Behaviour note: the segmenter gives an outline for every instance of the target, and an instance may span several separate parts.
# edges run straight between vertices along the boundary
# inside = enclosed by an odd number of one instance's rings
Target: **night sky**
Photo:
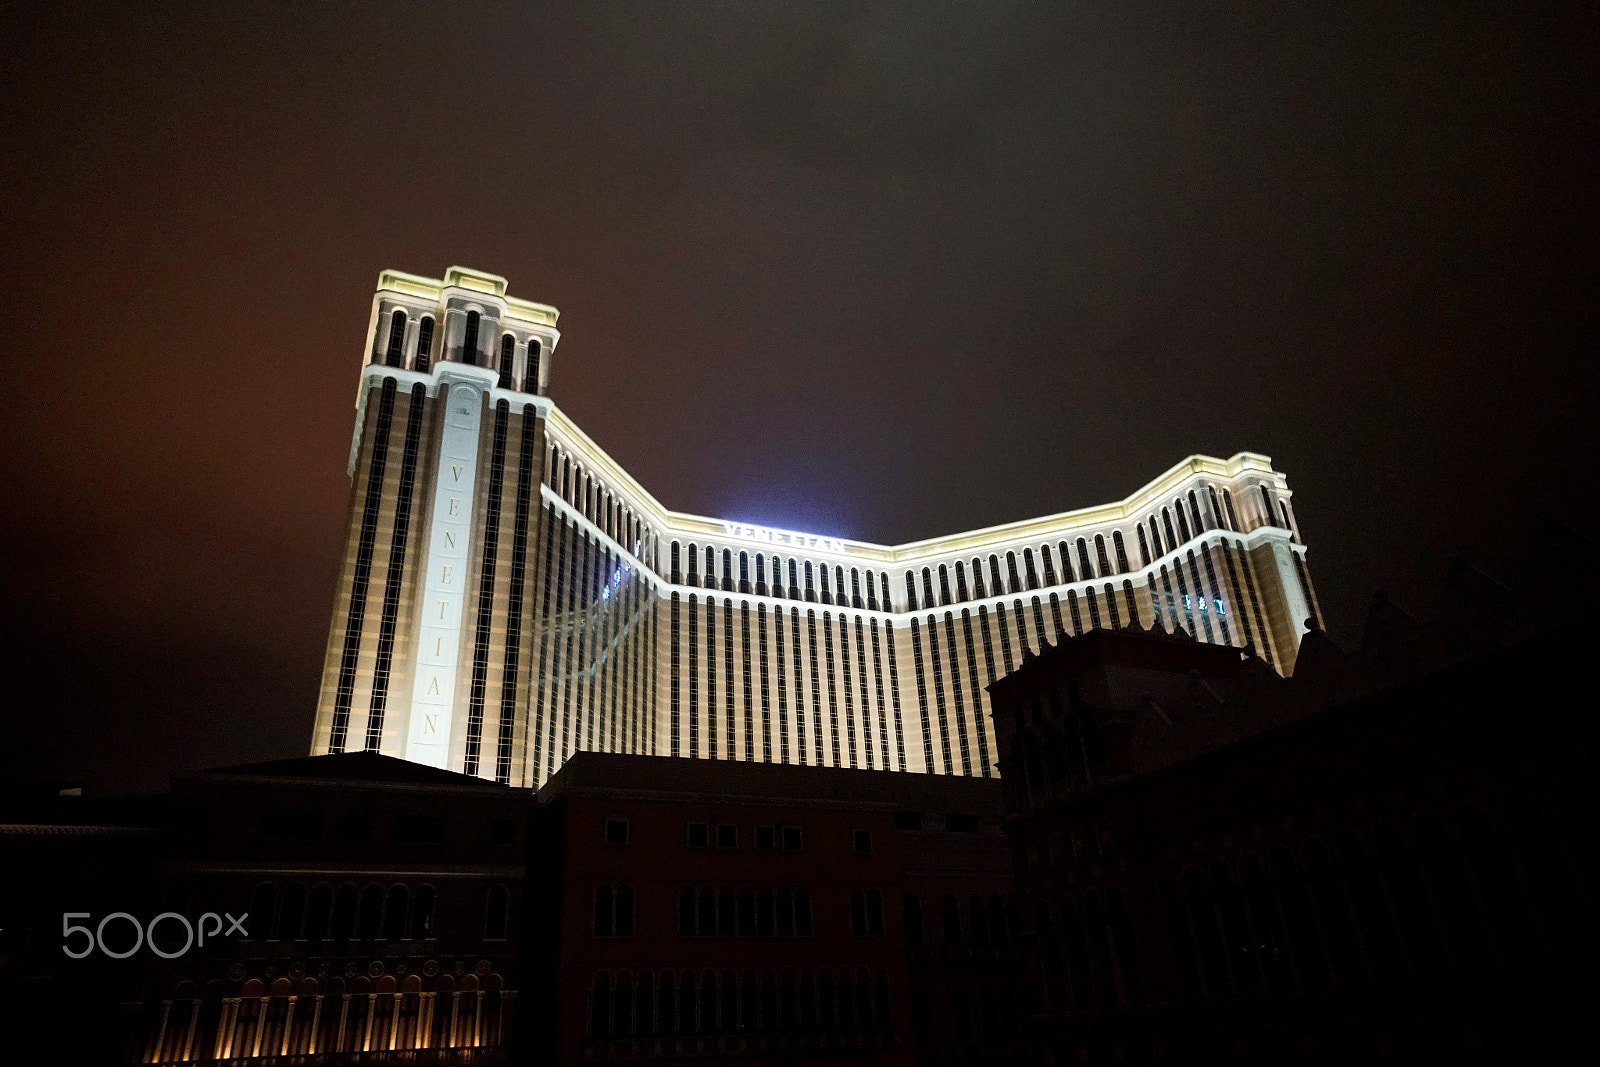
[[[161,788],[170,772],[305,753],[350,494],[345,468],[371,294],[380,268],[435,276],[457,263],[508,276],[512,293],[562,310],[551,394],[669,508],[893,544],[1122,498],[1190,453],[1265,452],[1288,476],[1333,635],[1353,641],[1374,588],[1426,614],[1430,576],[1463,548],[1495,570],[1524,550],[1544,515],[1590,531],[1596,518],[1594,344],[1596,35],[1590,27],[1514,5],[1149,5],[1097,5],[660,5],[148,4],[8,4],[0,18],[0,232],[6,244],[3,551],[7,737],[0,772],[78,779],[106,789]]]

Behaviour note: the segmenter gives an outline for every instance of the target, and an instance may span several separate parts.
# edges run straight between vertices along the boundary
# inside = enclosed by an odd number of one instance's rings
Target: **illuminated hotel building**
[[[313,754],[367,749],[520,786],[542,785],[574,751],[588,750],[986,776],[998,773],[986,686],[1063,633],[1134,625],[1184,631],[1200,641],[1246,648],[1288,674],[1308,619],[1321,623],[1285,478],[1264,455],[1190,456],[1119,502],[896,546],[777,530],[670,511],[556,407],[547,392],[558,335],[556,309],[508,296],[505,278],[452,267],[441,281],[386,270],[374,296],[350,458],[352,509],[316,720]]]

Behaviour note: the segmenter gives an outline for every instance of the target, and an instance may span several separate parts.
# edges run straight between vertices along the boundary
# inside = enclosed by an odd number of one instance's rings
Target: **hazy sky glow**
[[[1306,5],[1253,13],[1233,5],[970,4],[374,5],[119,5],[9,4],[5,12],[0,222],[10,256],[3,430],[5,611],[18,731],[0,770],[154,787],[176,770],[302,753],[307,744],[349,494],[345,465],[370,292],[382,267],[438,276],[453,262],[508,276],[514,293],[562,309],[554,398],[668,507],[822,534],[894,543],[1118,499],[1190,453],[1266,452],[1288,475],[1335,636],[1352,637],[1374,587],[1425,611],[1422,577],[1457,547],[1491,562],[1519,551],[1542,513],[1592,530],[1595,484],[1581,458],[1594,440],[1595,79],[1593,26],[1538,19],[1515,5]]]

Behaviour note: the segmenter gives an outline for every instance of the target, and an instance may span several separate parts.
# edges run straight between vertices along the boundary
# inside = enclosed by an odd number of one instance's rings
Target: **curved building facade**
[[[541,786],[574,751],[591,750],[982,776],[998,774],[986,686],[1058,636],[1097,627],[1156,626],[1249,651],[1288,674],[1308,618],[1321,623],[1286,479],[1263,455],[1191,456],[1119,502],[896,546],[761,527],[669,511],[591,440],[546,394],[558,337],[556,309],[509,296],[505,278],[452,267],[441,281],[386,270],[374,298],[352,442],[350,519],[311,751],[372,750],[521,786]]]

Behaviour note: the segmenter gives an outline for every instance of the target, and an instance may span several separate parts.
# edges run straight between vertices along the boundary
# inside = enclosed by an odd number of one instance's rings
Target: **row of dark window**
[[[509,333],[502,335],[497,358],[491,364],[489,354],[481,346],[481,314],[474,310],[467,314],[459,363],[489,366],[499,371],[499,386],[504,389],[540,393],[542,342],[530,337],[525,346],[523,372],[519,377],[515,371],[517,340]],[[387,367],[402,368],[406,365],[406,331],[408,319],[405,310],[397,309],[391,312],[387,342],[381,363]],[[434,317],[425,316],[419,320],[417,341],[411,367],[416,371],[426,373],[431,365],[435,323]],[[375,354],[373,363],[381,362]]]
[[[691,821],[686,826],[686,841],[689,848],[703,848],[734,849],[739,847],[738,825],[734,824]],[[802,832],[799,826],[756,825],[753,830],[752,843],[757,850],[777,850],[796,851],[802,849]]]
[[[254,888],[246,929],[251,940],[276,941],[422,940],[436,938],[438,894],[434,886],[425,884],[414,889],[400,883],[386,887],[371,883],[363,889],[350,882],[336,888],[327,882],[309,887],[299,881],[281,889],[274,882],[261,882]],[[510,917],[508,888],[496,885],[489,890],[485,904],[483,932],[484,940],[503,940],[508,936]]]
[[[887,972],[883,969],[819,967],[799,970],[754,969],[693,972],[596,972],[590,992],[589,1035],[596,1040],[694,1035],[779,1034],[811,1034],[841,1031],[893,1031],[893,1017]]]
[[[913,1038],[921,1045],[953,1041],[959,1044],[978,1042],[990,1046],[1011,1044],[1025,1038],[1028,1015],[1027,989],[1009,985],[979,986],[974,997],[964,985],[956,984],[950,989],[946,1003],[948,1007],[947,1026],[936,1031],[932,999],[924,988],[914,985],[911,991]]]
[[[810,937],[813,932],[813,916],[809,891],[803,888],[699,887],[684,887],[679,896],[678,931],[682,937]]]
[[[720,553],[711,545],[704,546],[703,567],[701,546],[691,542],[686,547],[675,541],[670,544],[670,573],[673,583],[740,593],[872,610],[892,610],[887,572],[862,571],[859,567],[851,567],[847,575],[843,566],[772,555],[722,549]]]
[[[558,446],[551,445],[547,463],[549,487],[603,532],[648,566],[656,566],[654,547],[655,535],[649,526],[622,497]]]
[[[1014,933],[1018,925],[1015,898],[1008,898],[1004,901],[997,895],[985,899],[978,895],[971,896],[965,909],[954,895],[944,895],[939,904],[939,916],[942,944],[948,948],[967,947],[1008,951],[1015,944]],[[929,944],[921,900],[917,893],[906,894],[903,904],[903,926],[907,945],[914,948]]]

